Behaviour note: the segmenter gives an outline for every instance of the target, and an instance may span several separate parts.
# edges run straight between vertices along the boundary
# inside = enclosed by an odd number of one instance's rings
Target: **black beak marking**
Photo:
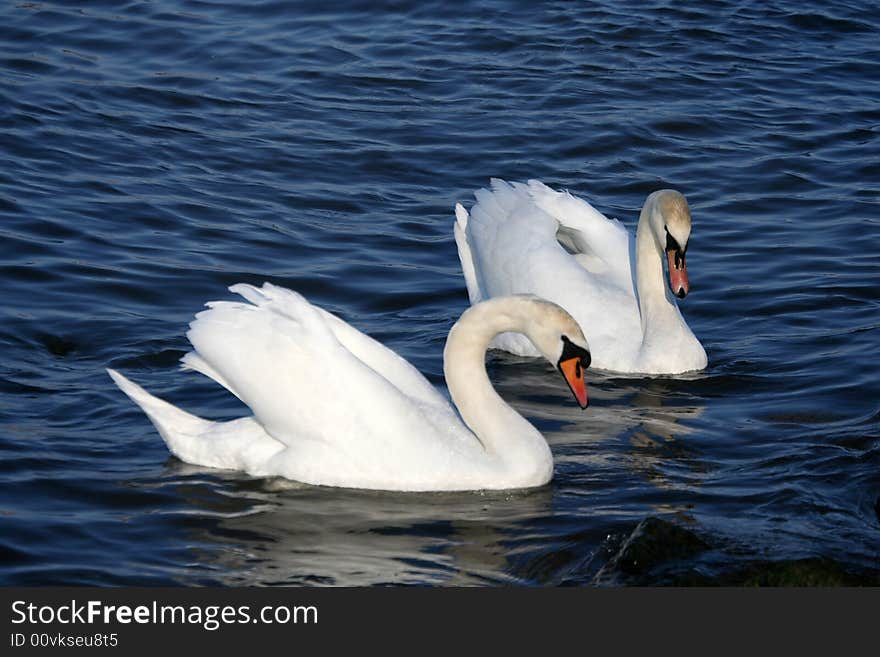
[[[561,370],[561,363],[574,358],[579,358],[578,367],[584,370],[590,367],[591,361],[591,355],[589,351],[573,343],[566,335],[562,335],[561,338],[563,342],[563,349],[560,357],[557,363],[557,368]],[[578,376],[582,375],[582,371],[577,371]]]
[[[669,233],[668,228],[664,226],[666,233],[666,245],[665,249],[667,252],[672,251],[674,252],[674,263],[677,270],[681,270],[685,266],[687,247],[682,249],[677,240]]]

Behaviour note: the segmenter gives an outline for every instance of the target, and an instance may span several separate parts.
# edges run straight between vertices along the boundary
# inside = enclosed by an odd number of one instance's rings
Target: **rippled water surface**
[[[4,302],[0,308],[0,584],[467,584],[880,583],[880,386],[877,369],[880,328],[880,18],[873,3],[821,2],[574,3],[396,2],[379,11],[372,3],[168,2],[8,2],[0,10],[0,258]],[[116,367],[157,394],[209,418],[232,418],[244,412],[239,402],[202,376],[177,372],[187,323],[206,300],[230,297],[224,287],[240,281],[290,286],[394,348],[442,387],[442,349],[448,328],[468,304],[451,230],[454,202],[465,201],[493,175],[519,181],[534,177],[582,196],[632,228],[646,193],[669,185],[686,193],[696,222],[688,257],[692,291],[681,308],[709,354],[710,367],[697,375],[648,379],[590,372],[592,406],[582,413],[548,364],[491,355],[490,374],[501,394],[545,433],[557,460],[554,482],[531,492],[406,495],[309,487],[189,466],[171,457],[147,418],[116,389],[102,368]]]

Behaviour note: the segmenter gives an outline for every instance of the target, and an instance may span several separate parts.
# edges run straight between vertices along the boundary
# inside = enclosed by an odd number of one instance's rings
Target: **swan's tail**
[[[454,226],[454,235],[470,301],[472,305],[481,301],[483,297],[478,281],[469,243],[467,239],[467,226],[469,215],[467,211],[460,203],[456,203],[455,209],[456,219]]]
[[[198,417],[154,396],[115,370],[107,368],[107,372],[120,389],[140,407],[152,422],[173,454],[185,462],[207,467],[242,470],[257,476],[266,474],[265,463],[272,456],[284,449],[284,445],[273,439],[251,416],[227,422],[214,422]]]
[[[152,422],[172,451],[175,452],[175,446],[181,434],[196,435],[205,432],[214,423],[191,414],[153,395],[115,370],[108,368],[107,372],[120,389],[142,409]]]

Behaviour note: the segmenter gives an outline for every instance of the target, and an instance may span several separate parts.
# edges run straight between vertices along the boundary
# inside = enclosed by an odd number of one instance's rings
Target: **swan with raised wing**
[[[444,352],[444,372],[454,407],[409,362],[332,314],[313,305],[293,291],[266,283],[260,288],[240,283],[229,288],[249,302],[215,301],[196,316],[187,335],[194,349],[182,358],[183,366],[211,377],[243,401],[254,415],[225,422],[215,422],[197,417],[154,396],[113,369],[108,371],[115,382],[149,417],[174,455],[190,464],[243,471],[255,476],[279,476],[309,484],[356,488],[412,491],[526,488],[545,484],[552,478],[553,462],[549,446],[538,430],[501,399],[492,386],[485,370],[485,353],[492,338],[500,332],[521,332],[561,372],[582,409],[589,403],[583,374],[592,356],[579,325],[560,306],[531,295],[505,296],[479,303],[466,310],[450,331]]]
[[[478,190],[470,212],[457,203],[454,233],[471,304],[497,297],[523,293],[535,294],[565,308],[583,328],[592,347],[594,367],[613,371],[649,374],[679,373],[702,369],[708,364],[705,350],[680,313],[676,300],[684,298],[689,290],[686,256],[691,229],[691,214],[684,195],[668,188],[651,193],[644,203],[634,238],[618,221],[607,218],[585,201],[565,192],[558,192],[537,181],[513,184],[493,178],[490,188]],[[493,340],[491,346],[524,356],[539,355],[534,346],[520,335],[506,332]],[[667,265],[669,286],[664,283],[664,261]]]

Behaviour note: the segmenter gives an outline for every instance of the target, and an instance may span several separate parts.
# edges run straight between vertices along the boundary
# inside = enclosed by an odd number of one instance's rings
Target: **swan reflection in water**
[[[244,475],[231,472],[221,491],[206,477],[217,472],[171,460],[168,464],[175,479],[201,479],[201,487],[181,486],[188,496],[189,514],[199,513],[194,509],[210,500],[213,513],[224,504],[223,496],[236,497],[238,512],[215,515],[214,520],[185,528],[200,576],[223,585],[328,585],[357,586],[404,584],[455,585],[505,584],[517,581],[508,573],[506,540],[551,511],[552,487],[513,491],[404,493],[309,486],[280,479],[247,480]],[[240,504],[243,495],[249,503]]]
[[[706,374],[696,373],[666,377],[630,378],[626,375],[590,369],[587,377],[591,392],[591,404],[586,412],[578,413],[558,403],[565,391],[546,371],[540,362],[496,353],[490,371],[497,390],[521,413],[535,422],[553,447],[558,474],[560,464],[572,463],[587,468],[603,465],[609,457],[623,459],[631,470],[650,477],[657,486],[669,485],[654,468],[660,459],[673,458],[680,463],[690,463],[695,472],[703,471],[696,454],[681,438],[693,432],[688,422],[701,417],[705,407],[703,400],[687,392],[692,380],[702,378]]]
[[[214,522],[186,528],[199,566],[210,573],[209,578],[226,585],[338,585],[357,586],[394,584],[469,585],[529,582],[535,554],[542,560],[560,537],[560,521],[597,543],[622,516],[635,518],[684,510],[661,493],[680,485],[663,475],[668,464],[681,476],[682,465],[698,480],[702,467],[696,454],[680,439],[691,431],[686,422],[699,417],[704,408],[682,391],[687,379],[626,379],[597,371],[590,372],[592,403],[586,411],[563,404],[570,391],[542,362],[494,353],[489,357],[489,373],[499,393],[545,434],[556,460],[556,478],[547,486],[530,490],[483,492],[396,493],[309,486],[277,478],[254,479],[235,473],[223,473],[218,491],[216,471],[169,460],[169,476],[186,486],[189,513],[199,513],[200,506],[211,512],[236,499],[236,512],[215,517]],[[618,488],[624,486],[638,488],[636,507]],[[192,487],[192,477],[204,482],[209,474],[212,491]],[[662,492],[646,507],[643,500],[658,489]]]

